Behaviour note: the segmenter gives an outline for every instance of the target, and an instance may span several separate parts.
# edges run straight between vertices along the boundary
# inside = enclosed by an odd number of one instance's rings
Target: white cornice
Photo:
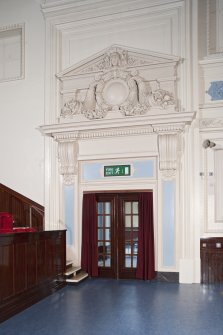
[[[49,1],[45,0],[43,4],[41,5],[42,11],[46,18],[51,18],[60,16],[69,15],[73,13],[79,16],[83,14],[89,13],[91,17],[95,15],[96,16],[126,12],[148,8],[155,9],[155,10],[160,9],[160,5],[161,6],[167,9],[175,8],[177,6],[182,6],[183,2],[182,0],[144,0],[94,0],[71,0]]]
[[[95,139],[103,137],[103,138],[110,137],[121,137],[125,136],[142,135],[152,134],[153,130],[151,126],[146,127],[128,128],[116,128],[112,130],[100,130],[94,131],[96,130],[74,132],[70,133],[57,133],[53,134],[54,139],[60,142],[63,141],[72,141],[81,139],[82,140]]]
[[[93,139],[103,137],[108,137],[140,135],[145,135],[157,132],[178,132],[182,130],[186,124],[191,124],[195,116],[195,113],[191,112],[185,113],[175,113],[149,116],[107,120],[101,120],[86,122],[61,123],[59,124],[44,125],[39,127],[40,132],[45,136],[49,136],[61,141],[66,140],[89,139]]]

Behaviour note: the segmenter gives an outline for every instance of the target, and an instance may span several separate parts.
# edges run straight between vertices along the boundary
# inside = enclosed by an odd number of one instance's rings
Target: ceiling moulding
[[[50,0],[46,0],[42,2],[41,8],[45,16],[53,16],[71,14],[72,10],[76,14],[84,12],[88,12],[97,11],[97,16],[100,9],[100,13],[103,11],[108,11],[112,14],[113,13],[130,11],[139,9],[156,7],[160,6],[165,5],[169,8],[175,7],[177,4],[182,5],[182,1],[158,0],[126,0],[80,0],[79,1],[67,0],[56,1]]]

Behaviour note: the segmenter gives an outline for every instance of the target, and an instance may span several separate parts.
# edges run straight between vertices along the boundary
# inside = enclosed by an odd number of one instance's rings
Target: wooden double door
[[[98,262],[98,267],[99,277],[120,278],[135,278],[136,273],[138,250],[139,211],[139,193],[105,193],[103,194],[96,194],[96,200],[97,230]]]

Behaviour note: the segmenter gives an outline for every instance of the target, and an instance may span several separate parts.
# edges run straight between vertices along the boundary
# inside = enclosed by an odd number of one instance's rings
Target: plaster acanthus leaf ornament
[[[164,170],[161,170],[161,172],[163,179],[167,180],[171,179],[170,180],[174,178],[176,175],[176,169],[168,169]]]
[[[170,105],[174,105],[175,102],[174,99],[173,95],[169,92],[161,89],[158,89],[153,92],[151,96],[151,105],[156,105],[161,107],[164,109],[168,107]]]
[[[105,117],[107,113],[107,110],[106,109],[102,110],[103,109],[96,109],[94,110],[84,110],[83,113],[85,117],[91,120],[92,119],[101,119]]]
[[[139,66],[148,65],[151,63],[145,60],[140,60],[136,58],[131,56],[132,57],[128,57],[128,66],[133,67]]]
[[[77,93],[74,95],[76,95],[75,98],[73,98],[69,101],[65,103],[63,108],[61,112],[61,116],[64,117],[64,118],[73,116],[81,113],[82,109],[82,103],[77,97]]]
[[[67,175],[63,175],[63,181],[65,185],[72,185],[74,183],[75,179],[75,174],[65,174]]]
[[[59,168],[59,172],[63,177],[64,183],[67,185],[72,184],[74,181],[74,177],[77,173],[78,169],[77,164],[78,146],[78,142],[70,141],[66,142],[64,141],[60,141],[62,142],[58,142],[58,152]]]
[[[126,117],[131,116],[136,116],[145,114],[153,107],[157,107],[163,109],[175,104],[175,100],[172,93],[169,92],[160,88],[158,80],[157,82],[158,88],[153,91],[149,82],[142,77],[136,69],[128,69],[128,65],[129,59],[127,51],[120,48],[110,49],[104,57],[102,61],[98,65],[102,73],[96,75],[94,81],[89,84],[87,90],[76,90],[74,96],[69,101],[65,102],[61,112],[61,117],[66,118],[71,118],[79,114],[84,115],[88,120],[105,118],[108,113],[112,111],[119,112]]]
[[[82,70],[81,73],[88,73],[109,70],[115,67],[127,67],[129,64],[128,54],[126,50],[120,48],[114,47],[115,48],[110,48],[105,54],[101,60],[96,64],[90,66]]]
[[[121,113],[126,116],[134,116],[146,114],[147,110],[149,110],[145,107],[147,106],[143,106],[139,104],[138,104],[134,106],[131,105],[127,106],[121,106],[120,109]]]

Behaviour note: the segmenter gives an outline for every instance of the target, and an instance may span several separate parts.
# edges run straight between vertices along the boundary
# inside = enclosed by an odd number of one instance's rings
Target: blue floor
[[[103,335],[200,335],[223,335],[223,285],[207,286],[196,284],[182,284],[136,281],[97,279],[89,279],[77,286],[68,286],[1,324],[0,329],[0,335]]]

